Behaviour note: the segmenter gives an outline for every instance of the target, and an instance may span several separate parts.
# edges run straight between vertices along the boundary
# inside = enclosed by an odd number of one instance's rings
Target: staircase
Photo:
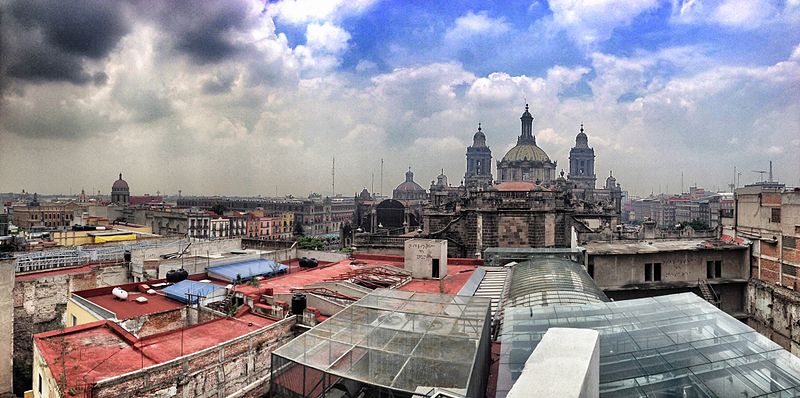
[[[714,306],[719,307],[720,305],[720,301],[719,297],[713,289],[713,288],[706,279],[698,279],[698,286],[703,298]]]

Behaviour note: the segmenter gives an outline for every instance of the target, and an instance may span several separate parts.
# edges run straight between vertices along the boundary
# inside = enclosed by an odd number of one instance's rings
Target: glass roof
[[[403,291],[386,289],[377,289],[355,303],[273,352],[276,356],[341,377],[387,388],[414,393],[419,388],[439,388],[467,389],[480,341],[488,331],[489,298]]]
[[[544,258],[524,262],[514,265],[512,269],[513,273],[508,297],[503,307],[525,306],[523,307],[538,306],[593,303],[608,301],[607,297],[597,286],[594,281],[583,268],[580,264],[561,258]]]
[[[522,370],[525,362],[549,327],[587,328],[600,331],[600,396],[605,397],[752,397],[760,396],[787,397],[800,395],[800,359],[744,324],[692,293],[685,293],[651,298],[561,307],[507,308],[500,338],[501,349],[497,397],[505,397]]]

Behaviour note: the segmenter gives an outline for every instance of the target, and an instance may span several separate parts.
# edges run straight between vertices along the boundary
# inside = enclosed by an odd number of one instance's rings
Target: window
[[[771,210],[771,216],[770,221],[774,223],[780,223],[781,221],[781,209],[779,208],[774,208],[772,209]]]
[[[77,319],[75,315],[71,315],[72,325],[72,326],[76,326],[77,324]]]
[[[587,266],[587,271],[590,277],[594,278],[594,264],[593,262],[589,262]]]
[[[38,390],[40,395],[42,394],[43,388],[43,382],[41,374],[39,374],[38,377]]]
[[[645,282],[661,281],[661,263],[645,263]]]
[[[707,279],[713,279],[722,277],[721,272],[721,264],[722,264],[721,260],[711,261],[710,259],[707,263]]]

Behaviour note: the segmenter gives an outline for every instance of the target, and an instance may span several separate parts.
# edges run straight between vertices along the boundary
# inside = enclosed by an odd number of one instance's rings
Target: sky
[[[680,191],[681,183],[725,191],[739,168],[741,184],[756,181],[772,159],[776,178],[792,186],[800,183],[800,0],[548,0],[524,1],[326,0],[258,2],[252,1],[0,1],[0,192],[78,193],[82,189],[107,194],[120,171],[135,194],[242,195],[331,194],[334,157],[336,193],[351,195],[364,188],[381,191],[381,163],[384,159],[383,191],[389,195],[410,165],[419,184],[426,187],[443,170],[455,186],[464,178],[466,150],[480,121],[496,161],[515,144],[525,103],[530,103],[538,145],[568,173],[568,154],[582,122],[595,153],[599,185],[611,171],[626,191],[636,195]]]

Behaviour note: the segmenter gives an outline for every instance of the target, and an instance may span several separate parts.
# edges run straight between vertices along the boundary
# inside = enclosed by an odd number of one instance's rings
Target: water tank
[[[181,268],[176,271],[176,278],[178,278],[178,282],[182,281],[187,279],[189,275],[187,271],[185,269]]]
[[[171,270],[167,272],[166,277],[167,281],[171,283],[176,283],[180,281],[178,278],[176,270]]]
[[[126,300],[128,296],[128,292],[118,287],[116,287],[112,289],[112,294],[116,297],[121,300]]]
[[[312,258],[302,257],[299,261],[299,263],[300,267],[307,268],[312,268],[317,266],[318,265],[318,261],[316,259]]]
[[[291,313],[297,315],[301,315],[306,307],[307,303],[305,294],[300,293],[296,293],[292,295],[291,304]]]

